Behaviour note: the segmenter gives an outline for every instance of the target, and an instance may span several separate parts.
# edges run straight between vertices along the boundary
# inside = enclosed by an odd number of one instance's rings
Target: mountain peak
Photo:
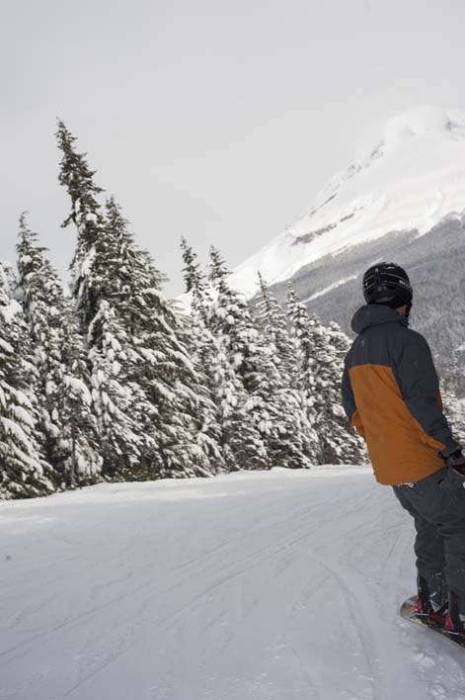
[[[355,160],[348,168],[331,179],[315,198],[310,208],[292,225],[263,249],[236,269],[232,281],[238,289],[251,297],[257,290],[257,272],[261,272],[270,285],[288,279],[303,267],[327,255],[336,255],[349,248],[394,232],[413,231],[420,235],[429,231],[446,216],[463,212],[465,208],[465,111],[425,106],[421,106],[393,116],[385,124],[377,141],[362,158]]]
[[[393,145],[397,146],[400,142],[417,137],[454,137],[465,138],[465,111],[452,109],[452,110],[429,106],[419,106],[405,111],[390,118],[387,122],[384,129],[384,140],[387,145]]]

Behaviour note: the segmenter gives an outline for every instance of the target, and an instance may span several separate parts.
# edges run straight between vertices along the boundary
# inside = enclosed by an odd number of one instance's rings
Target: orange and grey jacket
[[[444,467],[444,461],[437,452],[444,449],[450,451],[458,447],[442,410],[438,378],[428,344],[420,334],[408,328],[408,321],[391,308],[381,305],[368,305],[359,309],[353,318],[352,328],[358,335],[346,357],[342,386],[343,406],[353,425],[365,439],[376,478],[382,484],[397,484],[417,481]]]

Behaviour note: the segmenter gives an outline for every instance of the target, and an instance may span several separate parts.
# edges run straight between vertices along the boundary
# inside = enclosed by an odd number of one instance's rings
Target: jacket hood
[[[384,305],[371,304],[363,306],[357,310],[353,317],[351,326],[353,331],[358,334],[370,327],[386,323],[400,323],[408,327],[408,318],[400,315],[396,310]]]

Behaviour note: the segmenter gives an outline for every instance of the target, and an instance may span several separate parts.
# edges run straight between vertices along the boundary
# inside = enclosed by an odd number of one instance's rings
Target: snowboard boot
[[[444,625],[449,632],[455,635],[462,636],[465,640],[465,624],[464,615],[461,615],[460,610],[460,600],[458,595],[454,591],[449,591],[448,596],[448,608]]]
[[[445,625],[448,602],[440,592],[431,592],[427,581],[422,577],[418,575],[417,582],[417,586],[418,590],[415,605],[415,613],[420,616],[428,618],[440,625]]]

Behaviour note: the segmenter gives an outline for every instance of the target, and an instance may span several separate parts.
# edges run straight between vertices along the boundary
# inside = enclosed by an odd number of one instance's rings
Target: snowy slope
[[[20,700],[253,700],[393,700],[465,700],[465,656],[450,643],[398,619],[397,606],[413,589],[412,522],[397,504],[390,490],[376,485],[368,469],[338,467],[299,473],[283,472],[241,474],[207,480],[105,485],[28,502],[8,502],[0,505],[1,596],[0,601],[0,698]]]
[[[391,232],[415,230],[420,234],[427,232],[446,216],[453,216],[465,210],[465,111],[450,110],[422,107],[407,112],[389,120],[379,140],[367,154],[350,165],[348,169],[331,180],[302,217],[262,250],[238,267],[233,274],[233,284],[250,297],[257,291],[256,272],[260,271],[270,284],[288,279],[302,267],[328,254],[335,254],[352,246],[379,238]]]

